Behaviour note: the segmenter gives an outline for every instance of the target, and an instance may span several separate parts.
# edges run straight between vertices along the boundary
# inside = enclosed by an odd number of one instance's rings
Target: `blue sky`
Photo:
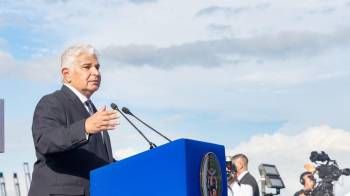
[[[308,157],[311,150],[316,148],[329,151],[346,167],[350,167],[350,159],[344,158],[344,154],[349,153],[350,109],[350,54],[350,26],[346,19],[350,17],[350,1],[338,0],[279,1],[271,0],[174,1],[160,0],[137,0],[67,1],[61,0],[9,1],[0,1],[0,97],[5,99],[6,154],[0,154],[0,169],[10,176],[12,171],[22,172],[22,162],[27,161],[32,165],[35,159],[31,135],[31,121],[34,108],[40,97],[60,88],[59,63],[60,53],[69,45],[82,42],[94,45],[100,52],[103,82],[99,92],[92,99],[97,106],[108,105],[112,102],[125,106],[173,139],[188,138],[224,144],[229,155],[243,151],[251,157],[253,174],[257,173],[255,166],[272,152],[280,157],[271,156],[267,161],[278,164],[283,168],[286,163],[279,160],[285,159],[295,163],[290,171],[285,172],[289,189],[283,193],[290,194],[299,187],[296,179]],[[123,158],[147,149],[147,143],[123,120],[121,127],[111,132],[113,147],[117,157]],[[288,145],[300,148],[299,153],[287,158],[282,151]],[[350,192],[350,182],[346,180],[339,193]],[[155,142],[161,144],[165,142],[145,129]],[[326,141],[325,133],[339,140],[339,143]],[[271,151],[265,144],[269,139],[277,150]],[[286,141],[307,141],[308,142],[291,144]]]

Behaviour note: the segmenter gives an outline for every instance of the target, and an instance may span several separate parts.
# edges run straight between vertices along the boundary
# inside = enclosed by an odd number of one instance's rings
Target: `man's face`
[[[315,185],[315,181],[313,175],[309,174],[304,176],[305,184],[305,189],[309,190],[313,189]]]
[[[239,174],[243,172],[244,170],[244,166],[242,161],[241,158],[236,158],[238,159],[233,160],[234,165],[236,166],[237,172]]]
[[[101,76],[99,70],[100,65],[99,64],[96,56],[94,55],[89,54],[85,53],[82,53],[76,58],[74,66],[70,69],[69,70],[69,76],[70,82],[69,84],[71,85],[84,95],[88,97],[88,98],[96,91],[97,91],[100,85],[101,80]]]

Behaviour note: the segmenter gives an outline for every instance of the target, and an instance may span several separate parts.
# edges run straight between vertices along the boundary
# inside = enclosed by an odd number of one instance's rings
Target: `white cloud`
[[[138,4],[143,3],[154,3],[158,1],[159,0],[128,0],[129,2]]]
[[[114,62],[113,66],[127,65],[146,66],[158,66],[162,68],[167,68],[177,66],[190,66],[194,65],[211,67],[221,65],[234,65],[258,64],[254,67],[259,67],[258,62],[271,64],[271,58],[278,58],[280,66],[297,66],[284,61],[286,56],[292,61],[296,58],[307,59],[312,58],[314,54],[327,56],[330,49],[341,48],[348,45],[349,30],[338,27],[346,26],[339,17],[337,12],[323,28],[324,23],[315,23],[316,19],[308,18],[303,22],[295,22],[291,15],[300,15],[312,8],[334,7],[338,6],[339,2],[326,3],[322,1],[315,4],[316,1],[302,2],[296,5],[293,1],[287,2],[288,7],[284,3],[266,1],[263,5],[260,1],[244,1],[232,3],[232,1],[209,2],[167,1],[137,0],[133,2],[149,2],[133,4],[129,1],[119,0],[115,1],[107,0],[100,2],[91,1],[82,3],[77,1],[51,1],[37,0],[35,4],[30,1],[13,2],[9,1],[3,4],[3,10],[0,14],[4,21],[18,26],[22,28],[27,28],[32,32],[50,32],[50,39],[64,39],[55,48],[62,48],[75,42],[88,42],[97,46],[102,52],[107,48],[104,58],[109,58],[109,62]],[[54,77],[53,69],[49,70],[47,65],[58,66],[58,58],[54,57],[48,62],[47,51],[53,50],[45,47],[43,51],[33,51],[34,54],[29,56],[45,55],[46,57],[36,57],[28,63],[19,62],[15,64],[31,64],[25,72],[31,78],[44,77],[45,80]],[[209,7],[227,11],[234,8],[271,9],[268,14],[251,13],[249,17],[239,18],[233,18],[229,20],[214,16],[209,20],[200,20],[195,17],[196,13]],[[273,79],[277,76],[283,76],[287,74],[254,73],[247,77],[248,80]],[[223,40],[220,33],[213,33],[211,29],[221,29],[220,31],[230,31]],[[292,73],[286,77],[292,77],[296,82],[300,79]],[[47,41],[41,40],[43,36],[33,37],[34,40]],[[309,67],[302,60],[299,66]],[[256,22],[257,17],[265,22]],[[316,20],[323,21],[322,15]],[[181,14],[175,11],[181,8]],[[336,59],[328,59],[330,63]]]
[[[239,96],[249,96],[255,93],[279,93],[294,87],[299,87],[308,84],[317,83],[347,76],[350,74],[347,65],[338,65],[336,70],[333,64],[328,64],[326,60],[315,60],[312,64],[303,60],[291,60],[287,62],[281,61],[272,63],[260,64],[253,61],[245,62],[237,66],[225,66],[210,68],[183,66],[172,69],[166,69],[144,66],[146,67],[136,67],[120,66],[114,63],[102,70],[103,76],[102,96],[131,102],[149,106],[171,106],[179,108],[212,108],[221,107],[221,103],[224,105],[232,101],[241,102]],[[124,93],[114,93],[117,90]],[[234,105],[235,108],[240,106]],[[280,65],[284,62],[284,66]]]
[[[1,71],[0,73],[0,77],[4,77],[8,75],[11,71],[17,69],[15,68],[16,64],[15,59],[8,53],[0,50],[0,67]]]
[[[265,35],[255,35],[250,37],[242,38],[235,37],[212,40],[202,40],[164,48],[160,48],[150,45],[131,45],[123,47],[117,47],[112,45],[101,51],[110,62],[117,62],[123,65],[146,66],[151,66],[167,68],[171,68],[175,66],[192,66],[192,65],[213,67],[224,65],[240,65],[240,61],[257,60],[269,61],[279,59],[286,60],[298,58],[314,58],[328,53],[335,49],[339,49],[348,50],[350,34],[350,29],[341,29],[328,34],[311,32],[301,32],[295,31],[276,33],[272,33]]]
[[[28,80],[40,82],[47,82],[49,83],[55,81],[59,81],[60,75],[59,71],[60,67],[58,60],[58,58],[56,59],[48,57],[38,59],[34,59],[23,61],[25,60],[19,60],[15,59],[12,55],[6,52],[2,52],[0,49],[0,70],[1,68],[0,77],[4,78],[27,79]]]
[[[250,36],[261,33],[294,31],[301,32],[305,31],[318,32],[326,32],[331,31],[340,26],[348,25],[345,21],[339,20],[342,10],[327,16],[320,15],[313,17],[304,17],[309,10],[338,7],[339,2],[334,1],[328,3],[312,1],[296,3],[292,1],[277,2],[269,0],[262,4],[259,0],[234,2],[230,1],[192,1],[180,0],[176,1],[134,0],[129,1],[121,0],[87,1],[54,1],[36,0],[34,4],[30,1],[4,1],[1,5],[3,10],[0,15],[3,21],[2,26],[11,25],[27,28],[32,32],[49,32],[52,37],[64,38],[61,44],[66,45],[82,41],[89,42],[100,47],[111,45],[125,46],[131,44],[153,44],[159,47],[167,47],[201,40],[216,39],[221,35],[209,33],[207,26],[214,23],[229,26],[234,30],[231,35],[242,37]],[[242,12],[246,15],[227,18],[218,16],[202,19],[196,17],[196,13],[209,8],[226,12]],[[303,17],[305,19],[297,21],[296,17]],[[244,10],[254,10],[245,14]],[[261,12],[267,8],[270,12]],[[326,24],[318,22],[327,20]],[[38,36],[35,40],[41,40]]]
[[[252,7],[234,7],[236,8],[229,7],[211,6],[206,8],[205,8],[199,11],[196,15],[198,17],[209,15],[216,14],[220,13],[226,15],[224,16],[229,17],[233,15],[238,14],[242,12],[248,11]]]
[[[17,71],[20,71],[17,73],[19,77],[23,77],[30,80],[38,82],[52,83],[53,82],[59,82],[61,77],[60,72],[60,64],[58,56],[57,58],[45,57],[46,58],[35,59],[27,61],[19,61],[18,63],[19,65]]]
[[[302,187],[301,186],[298,181],[300,174],[304,171],[303,164],[310,162],[309,158],[311,151],[324,151],[329,154],[330,158],[337,160],[340,167],[343,168],[350,168],[350,156],[344,156],[350,154],[350,132],[345,131],[345,130],[332,128],[324,124],[323,126],[313,127],[307,129],[295,135],[289,135],[280,133],[270,134],[262,134],[253,136],[249,141],[239,144],[236,148],[228,150],[227,154],[232,155],[238,153],[246,153],[250,161],[249,167],[251,172],[258,178],[258,165],[262,163],[268,163],[275,164],[278,168],[287,188],[282,193],[287,195],[291,195]],[[350,190],[350,177],[347,176],[343,178],[343,183],[336,185],[337,195],[343,195]]]

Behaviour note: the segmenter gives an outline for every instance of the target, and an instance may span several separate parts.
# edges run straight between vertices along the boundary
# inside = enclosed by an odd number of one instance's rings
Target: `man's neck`
[[[247,172],[248,174],[248,171],[246,170],[244,170],[238,173],[237,174],[237,179],[240,181]]]
[[[82,93],[74,87],[71,85],[67,83],[64,83],[65,87],[66,86],[73,91],[74,94],[78,96],[78,97],[83,103],[87,100],[90,99],[90,96],[86,96],[86,95]]]

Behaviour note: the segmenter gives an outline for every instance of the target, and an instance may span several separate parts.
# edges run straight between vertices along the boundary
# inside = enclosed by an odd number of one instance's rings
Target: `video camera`
[[[227,160],[226,163],[226,171],[227,177],[229,177],[238,171],[237,170],[237,169],[233,162],[231,160]]]
[[[310,161],[317,165],[316,166],[315,170],[317,173],[320,180],[317,184],[314,190],[309,193],[308,195],[313,196],[334,196],[334,190],[333,192],[334,187],[333,182],[338,181],[340,177],[340,176],[344,175],[345,176],[349,176],[350,174],[350,169],[348,168],[344,169],[340,169],[336,161],[335,160],[331,160],[329,156],[323,151],[320,153],[313,151],[310,156]]]

